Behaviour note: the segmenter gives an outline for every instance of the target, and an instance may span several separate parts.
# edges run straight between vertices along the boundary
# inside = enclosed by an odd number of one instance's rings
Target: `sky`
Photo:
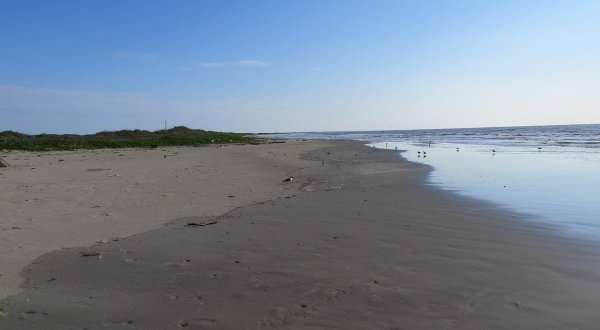
[[[79,0],[0,0],[0,130],[13,130],[28,133],[88,133],[105,130],[132,129],[158,129],[180,125],[201,129],[241,132],[265,132],[404,129],[600,123],[600,1],[543,1],[311,0],[199,0],[195,1]]]

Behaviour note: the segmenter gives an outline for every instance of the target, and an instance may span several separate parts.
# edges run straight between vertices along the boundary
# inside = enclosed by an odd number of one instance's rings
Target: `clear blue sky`
[[[402,129],[576,123],[600,123],[600,1],[403,1],[301,0],[245,1],[127,1],[59,1],[0,0],[0,129],[28,132],[87,132],[128,128],[160,129],[164,123],[216,130],[255,132],[284,131]]]

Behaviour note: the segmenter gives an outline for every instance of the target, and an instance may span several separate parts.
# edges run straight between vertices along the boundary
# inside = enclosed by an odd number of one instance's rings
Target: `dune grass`
[[[164,146],[191,146],[213,144],[240,143],[247,143],[255,141],[254,138],[245,134],[208,131],[192,129],[182,126],[157,131],[135,130],[107,131],[86,135],[76,135],[68,134],[64,135],[48,134],[31,135],[10,131],[0,132],[0,150],[46,151],[63,150],[88,149],[119,148],[154,148]]]

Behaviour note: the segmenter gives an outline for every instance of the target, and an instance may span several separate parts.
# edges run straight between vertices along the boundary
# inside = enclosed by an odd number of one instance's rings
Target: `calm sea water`
[[[431,165],[434,169],[428,179],[430,184],[465,195],[488,200],[531,215],[532,220],[553,223],[566,232],[600,240],[600,125],[565,125],[551,126],[421,130],[403,131],[333,132],[288,133],[274,136],[308,139],[360,140],[373,147],[396,150],[410,161]]]

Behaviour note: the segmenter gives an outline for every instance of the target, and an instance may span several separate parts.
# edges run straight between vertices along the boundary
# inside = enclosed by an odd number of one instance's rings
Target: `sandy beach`
[[[87,150],[72,152],[57,152],[45,153],[11,152],[1,156],[12,167],[0,169],[0,183],[2,187],[0,202],[0,251],[0,299],[16,293],[21,279],[18,275],[22,268],[44,253],[63,248],[89,245],[96,242],[121,238],[159,227],[176,218],[191,216],[216,216],[241,206],[295,193],[294,185],[282,185],[280,180],[310,163],[297,156],[327,144],[320,143],[289,143],[283,149],[271,147],[277,145],[235,145],[203,147],[179,147],[151,149]]]
[[[431,168],[405,161],[393,152],[373,149],[354,142],[289,141],[285,143],[223,147],[85,151],[62,153],[12,153],[2,156],[12,167],[0,169],[3,191],[0,200],[0,247],[4,252],[0,257],[0,329],[160,329],[199,328],[232,329],[246,328],[417,329],[594,329],[600,322],[597,306],[600,301],[600,245],[563,236],[553,229],[487,202],[463,197],[424,184]],[[280,181],[291,174],[295,178],[291,185]]]

